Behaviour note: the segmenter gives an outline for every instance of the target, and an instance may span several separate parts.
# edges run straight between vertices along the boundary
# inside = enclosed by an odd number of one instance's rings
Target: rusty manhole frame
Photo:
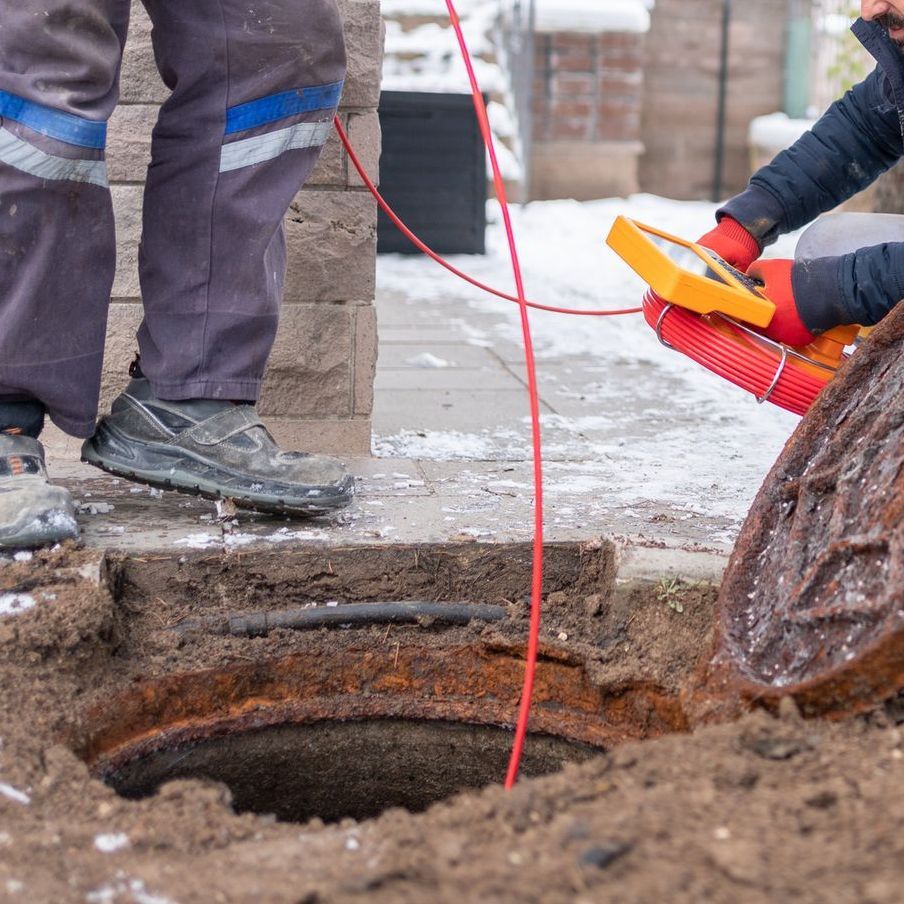
[[[523,644],[460,643],[432,645],[404,642],[385,651],[352,647],[344,650],[310,651],[266,660],[177,673],[138,683],[84,713],[85,730],[69,744],[97,777],[103,778],[127,763],[163,749],[275,725],[379,719],[433,720],[512,728],[525,670]],[[543,646],[540,650],[530,731],[606,750],[625,742],[689,729],[678,696],[645,681],[603,688],[590,680],[584,660],[558,648]]]

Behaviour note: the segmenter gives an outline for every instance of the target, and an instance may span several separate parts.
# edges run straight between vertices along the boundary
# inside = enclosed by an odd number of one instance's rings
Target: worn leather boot
[[[68,490],[48,483],[42,444],[33,437],[0,432],[0,547],[21,549],[38,547],[78,537],[74,503]]]
[[[218,499],[231,499],[237,506],[259,511],[296,516],[316,516],[348,505],[353,497],[354,479],[336,459],[306,453],[281,451],[261,421],[254,405],[212,400],[169,401],[157,399],[145,377],[133,379],[123,393],[113,403],[111,413],[100,420],[95,433],[82,447],[82,460],[119,476],[158,487]]]

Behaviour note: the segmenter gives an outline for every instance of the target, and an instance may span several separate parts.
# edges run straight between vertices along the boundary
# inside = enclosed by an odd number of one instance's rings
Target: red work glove
[[[770,323],[762,332],[769,338],[794,347],[804,347],[816,338],[806,327],[801,320],[794,300],[791,274],[794,261],[783,259],[755,261],[747,270],[749,276],[763,283],[762,294],[775,304],[775,313]]]
[[[727,216],[719,221],[717,227],[699,239],[697,243],[713,251],[727,263],[743,272],[747,271],[749,265],[760,256],[761,251],[758,243],[750,233],[735,220]]]

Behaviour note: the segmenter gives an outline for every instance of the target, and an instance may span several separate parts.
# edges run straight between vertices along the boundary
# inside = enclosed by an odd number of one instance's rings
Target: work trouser
[[[211,398],[255,400],[275,334],[285,269],[284,215],[292,198],[310,173],[329,131],[345,74],[344,44],[335,0],[143,0],[153,24],[153,44],[158,69],[171,94],[158,115],[145,191],[139,267],[145,315],[138,334],[142,368],[158,396],[166,399]],[[115,265],[114,225],[104,157],[106,123],[117,101],[120,64],[129,16],[129,0],[18,0],[4,4],[0,19],[0,402],[34,398],[45,405],[53,422],[75,437],[92,434],[96,418],[108,306]]]

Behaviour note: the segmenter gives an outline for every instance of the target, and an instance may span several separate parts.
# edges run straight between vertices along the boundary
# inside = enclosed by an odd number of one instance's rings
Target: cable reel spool
[[[845,348],[854,341],[859,330],[856,326],[838,328],[820,337],[804,349],[796,349],[766,338],[744,324],[719,313],[701,315],[665,301],[650,288],[643,298],[643,311],[646,322],[654,329],[661,343],[671,349],[681,352],[712,372],[754,395],[759,403],[769,402],[801,416],[805,414],[819,393],[832,378],[846,358]]]
[[[823,387],[834,377],[861,329],[856,325],[839,327],[824,333],[804,348],[793,348],[769,339],[754,329],[768,326],[774,313],[774,306],[759,290],[759,285],[706,248],[629,219],[618,216],[606,241],[650,286],[643,299],[643,315],[663,345],[684,354],[712,372],[754,395],[759,403],[769,402],[801,416],[805,414]]]

